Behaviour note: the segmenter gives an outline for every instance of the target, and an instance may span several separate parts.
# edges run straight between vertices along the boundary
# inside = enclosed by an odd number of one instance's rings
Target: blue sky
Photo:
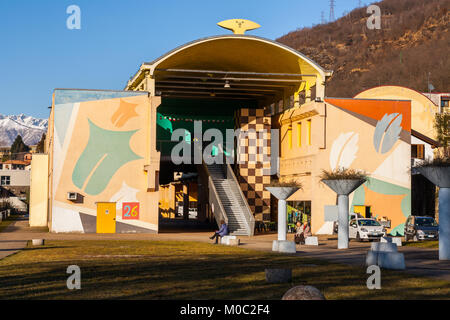
[[[0,0],[0,114],[25,114],[43,118],[48,117],[52,91],[56,88],[123,89],[129,77],[135,73],[142,62],[152,60],[177,46],[202,37],[230,33],[215,24],[220,21],[233,18],[245,18],[259,23],[263,27],[248,33],[271,39],[275,39],[295,29],[320,23],[322,10],[328,19],[329,11],[329,0],[226,0],[76,0]],[[67,15],[66,8],[73,3],[81,8],[81,30],[69,30],[66,26]],[[341,17],[344,11],[350,11],[358,5],[358,0],[336,0],[336,18]]]

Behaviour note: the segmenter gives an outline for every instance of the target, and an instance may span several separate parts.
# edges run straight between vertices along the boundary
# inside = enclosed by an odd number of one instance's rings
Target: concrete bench
[[[225,236],[221,238],[221,244],[226,245],[232,246],[236,246],[240,244],[240,240],[235,236]]]
[[[292,269],[265,269],[266,282],[271,283],[282,283],[291,282],[292,280]]]
[[[406,268],[405,261],[403,253],[395,252],[372,251],[368,251],[366,258],[366,266],[374,265],[378,265],[380,268],[398,270],[403,270]]]
[[[40,246],[44,245],[44,239],[32,239],[32,245],[35,246]]]
[[[371,250],[373,251],[392,252],[397,252],[397,246],[395,243],[387,242],[373,242],[371,245]]]
[[[385,243],[393,243],[397,245],[398,246],[402,246],[402,238],[400,237],[382,237],[380,240],[380,242]]]
[[[291,241],[278,240],[274,240],[273,243],[272,247],[272,251],[274,251],[284,253],[296,253],[296,246],[295,242]]]
[[[316,246],[320,245],[319,244],[318,241],[318,237],[312,236],[305,238],[305,245]]]

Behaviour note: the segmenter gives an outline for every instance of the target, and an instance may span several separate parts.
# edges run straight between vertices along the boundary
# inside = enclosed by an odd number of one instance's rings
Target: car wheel
[[[358,232],[356,236],[356,241],[361,242],[361,240],[359,232]]]

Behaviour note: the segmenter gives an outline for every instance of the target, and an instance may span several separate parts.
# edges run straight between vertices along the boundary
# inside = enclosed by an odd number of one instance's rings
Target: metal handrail
[[[235,181],[234,182],[237,186],[238,191],[242,201],[244,204],[246,210],[244,210],[244,214],[248,229],[249,229],[249,235],[252,236],[254,235],[255,223],[255,219],[246,199],[242,191],[237,179],[231,166],[225,159],[225,162],[227,170],[226,175],[227,179],[231,180]],[[219,150],[223,155],[224,153],[222,146],[222,145],[219,144]]]
[[[214,206],[213,213],[216,220],[218,226],[220,226],[220,220],[224,219],[223,220],[228,224],[228,217],[220,199],[220,198],[216,189],[210,173],[207,166],[202,159],[202,165],[203,167],[206,171],[208,176],[209,198],[209,202],[214,204]],[[217,209],[219,209],[218,213],[219,217],[216,215]],[[218,208],[216,208],[216,204],[217,206]]]

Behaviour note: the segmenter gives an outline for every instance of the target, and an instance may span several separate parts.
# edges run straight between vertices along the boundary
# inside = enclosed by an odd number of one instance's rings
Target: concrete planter
[[[287,252],[291,253],[295,253],[295,242],[290,243],[292,244],[287,244],[287,239],[286,235],[287,231],[287,205],[286,200],[297,191],[300,189],[297,187],[266,187],[267,190],[278,199],[278,239],[277,243],[273,242],[273,251]],[[279,244],[282,243],[282,245]]]
[[[338,194],[338,220],[339,224],[338,233],[338,249],[348,249],[349,239],[349,199],[348,195],[357,189],[361,185],[367,180],[364,179],[343,179],[339,180],[323,180],[321,181],[331,189]]]
[[[428,167],[418,167],[417,170],[431,182],[439,187],[439,256],[439,260],[450,260],[450,167],[426,166]]]

